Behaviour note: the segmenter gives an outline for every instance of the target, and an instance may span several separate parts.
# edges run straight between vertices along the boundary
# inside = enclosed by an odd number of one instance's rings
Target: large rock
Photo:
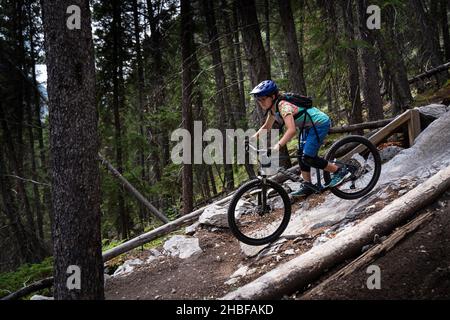
[[[179,235],[175,235],[165,242],[163,246],[164,249],[169,255],[183,259],[198,255],[203,252],[199,245],[199,240],[196,238]]]
[[[219,205],[213,204],[206,208],[199,218],[199,222],[202,224],[220,227],[228,227],[227,214],[227,208],[225,208]]]
[[[255,207],[254,204],[244,200],[239,200],[237,204],[236,205],[235,212],[235,216],[239,218],[240,218],[240,216],[248,213],[253,211]]]
[[[284,203],[281,197],[282,196],[278,196],[274,198],[268,200],[268,202],[272,209],[280,209],[284,208]]]
[[[380,151],[380,155],[382,163],[386,162],[392,159],[393,158],[404,149],[405,148],[403,148],[396,146],[389,146]]]
[[[139,259],[132,259],[130,260],[126,260],[122,265],[117,268],[113,275],[113,277],[125,275],[130,273],[134,270],[135,266],[143,264],[143,261]]]
[[[212,204],[206,208],[199,218],[199,222],[202,224],[218,227],[224,228],[228,228],[228,219],[227,215],[228,207],[224,207],[216,204]],[[241,216],[241,215],[246,213],[250,210],[252,210],[254,206],[250,203],[246,201],[239,200],[236,206],[235,211],[235,215],[238,220]]]
[[[422,115],[428,118],[432,119],[436,119],[440,117],[447,112],[450,111],[450,107],[447,106],[442,104],[431,104],[429,105],[415,108],[422,114]]]

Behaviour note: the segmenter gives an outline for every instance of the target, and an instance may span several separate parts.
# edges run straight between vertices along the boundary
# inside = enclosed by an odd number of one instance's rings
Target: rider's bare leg
[[[308,171],[301,171],[302,176],[305,181],[310,182],[311,182],[311,173]]]
[[[323,169],[328,172],[335,173],[339,168],[338,166],[333,163],[329,162],[328,161],[328,165]]]
[[[323,169],[328,172],[335,173],[339,168],[338,166],[333,163],[329,162],[328,161],[328,165]],[[307,171],[301,171],[301,174],[304,180],[308,182],[311,182],[311,173]]]

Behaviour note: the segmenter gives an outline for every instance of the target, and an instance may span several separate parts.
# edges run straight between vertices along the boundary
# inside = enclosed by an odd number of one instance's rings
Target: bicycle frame
[[[271,155],[270,149],[259,149],[251,144],[246,138],[245,143],[245,152],[248,154],[249,148],[253,149],[257,154],[266,153],[269,158]],[[316,183],[311,185],[317,187],[312,189],[317,193],[320,193],[327,188],[322,185],[320,169],[316,168],[316,179],[317,179]],[[260,175],[256,178],[262,179],[264,183],[263,184],[263,188],[265,188],[265,180],[269,176],[263,172],[265,171],[259,170]],[[278,168],[278,172],[290,178],[291,178],[290,174],[286,173],[286,169],[282,168]],[[299,156],[295,155],[293,156],[280,156],[279,159],[295,159]],[[269,165],[263,165],[257,158],[259,165],[263,168],[267,166],[271,166],[269,161]],[[263,197],[265,197],[265,192],[263,192]],[[261,191],[266,191],[265,189]],[[265,201],[262,202],[265,203]]]

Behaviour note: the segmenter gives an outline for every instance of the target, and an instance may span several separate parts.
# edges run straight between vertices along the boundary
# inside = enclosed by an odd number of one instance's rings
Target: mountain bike
[[[271,154],[271,149],[259,149],[245,140],[245,151],[247,159],[251,148],[258,156],[259,169],[257,177],[245,183],[239,187],[232,198],[227,212],[229,228],[237,239],[245,244],[258,246],[270,243],[278,239],[287,227],[291,217],[291,198],[282,184],[271,179],[266,169],[272,165]],[[335,195],[344,199],[355,199],[360,198],[369,193],[375,186],[378,181],[381,171],[381,158],[375,145],[363,136],[349,135],[335,142],[326,153],[324,158],[338,166],[347,166],[352,175],[337,186],[333,187],[327,187],[331,180],[331,173],[316,169],[316,180],[314,184],[303,181],[303,183],[317,194],[330,190]],[[280,166],[275,172],[293,181],[302,182],[300,176]],[[278,159],[289,158],[280,155]],[[293,155],[288,157],[295,158],[299,155]],[[265,159],[264,164],[260,159]]]

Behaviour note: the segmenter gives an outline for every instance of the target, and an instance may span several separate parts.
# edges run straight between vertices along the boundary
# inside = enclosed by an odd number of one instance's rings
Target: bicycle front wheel
[[[230,229],[238,240],[249,245],[263,245],[272,242],[278,238],[286,228],[289,222],[291,214],[291,203],[288,195],[281,185],[266,178],[264,183],[262,179],[254,179],[244,184],[237,190],[230,203],[228,210],[228,221]]]
[[[375,186],[380,176],[381,170],[381,159],[377,148],[366,138],[362,136],[357,136],[351,135],[335,142],[326,154],[325,159],[340,165],[346,165],[352,173],[348,179],[336,187],[330,189],[332,193],[341,198],[346,199],[355,199],[360,198],[369,193]],[[330,173],[324,171],[324,180],[327,185],[331,180]]]

